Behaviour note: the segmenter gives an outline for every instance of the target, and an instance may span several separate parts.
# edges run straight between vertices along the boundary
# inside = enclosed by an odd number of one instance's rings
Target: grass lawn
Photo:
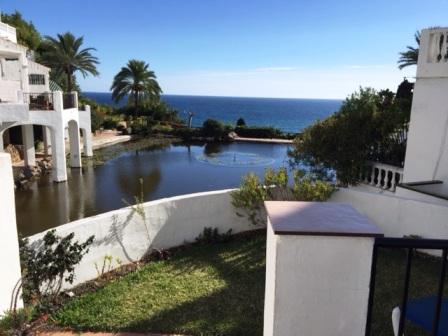
[[[112,282],[105,287],[95,292],[86,294],[74,299],[52,317],[58,325],[80,330],[155,332],[159,331],[195,335],[262,335],[265,273],[265,234],[260,233],[252,237],[237,239],[227,243],[204,246],[195,246],[175,254],[170,260],[151,263],[134,272]],[[374,315],[373,335],[392,335],[391,318],[392,308],[400,302],[405,256],[402,251],[383,250],[380,254],[378,262],[378,273]],[[439,263],[433,258],[419,256],[414,259],[414,270],[412,274],[411,298],[436,293]],[[416,328],[412,327],[408,329],[410,335],[425,335]]]

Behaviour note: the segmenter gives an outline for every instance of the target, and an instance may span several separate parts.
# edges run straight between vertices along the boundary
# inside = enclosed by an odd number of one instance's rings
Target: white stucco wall
[[[369,291],[371,261],[374,238],[364,237],[346,237],[283,235],[275,235],[268,225],[267,252],[267,263],[265,303],[264,336],[294,336],[298,335],[315,336],[330,335],[335,336],[364,335]]]
[[[21,276],[19,253],[18,238],[16,223],[14,191],[14,186],[10,155],[6,153],[0,153],[0,233],[1,241],[0,250],[2,255],[0,283],[0,315],[10,307],[11,297],[14,287]],[[20,307],[23,304],[19,302]]]
[[[432,180],[440,180],[444,181],[443,189],[448,193],[448,97],[446,93],[448,89],[448,63],[445,58],[446,48],[446,40],[442,50],[441,61],[438,60],[439,46],[438,34],[444,34],[448,33],[448,28],[440,28],[436,29],[426,29],[422,31],[417,70],[417,77],[415,82],[408,138],[403,180],[405,182],[412,182]]]
[[[424,238],[448,239],[448,206],[412,199],[350,189],[342,188],[332,195],[330,201],[337,202],[342,202],[350,204],[378,225],[385,235],[391,237],[402,237],[405,235],[418,235]]]
[[[74,231],[77,240],[84,241],[91,235],[95,235],[95,241],[90,250],[76,269],[76,284],[98,277],[94,263],[101,265],[105,256],[110,255],[127,263],[138,260],[150,249],[163,249],[182,245],[188,242],[193,242],[205,227],[218,228],[220,233],[227,232],[230,228],[234,233],[258,228],[245,218],[237,216],[235,210],[231,204],[230,190],[221,190],[180,196],[149,202],[143,204],[147,220],[145,225],[143,219],[129,207],[76,221],[57,227],[57,233],[64,236]],[[40,239],[46,232],[29,237],[32,242]]]

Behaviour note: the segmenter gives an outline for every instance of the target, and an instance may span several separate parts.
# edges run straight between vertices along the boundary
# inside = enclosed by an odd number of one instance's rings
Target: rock
[[[19,146],[15,146],[15,145],[10,144],[6,146],[5,151],[6,152],[10,154],[11,156],[12,163],[20,162],[22,159],[23,155],[20,149],[19,150]]]

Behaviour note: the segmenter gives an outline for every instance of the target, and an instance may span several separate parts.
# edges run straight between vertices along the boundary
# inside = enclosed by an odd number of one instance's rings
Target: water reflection
[[[285,166],[287,162],[287,145],[233,143],[235,144],[209,144],[173,145],[166,148],[153,150],[127,150],[98,168],[87,167],[80,169],[69,169],[67,183],[52,183],[49,176],[44,177],[31,185],[29,190],[16,190],[16,204],[18,228],[23,235],[28,235],[78,219],[120,208],[125,205],[123,199],[133,204],[135,196],[140,194],[139,178],[143,178],[143,196],[146,201],[195,192],[237,187],[242,176],[252,170],[261,176],[267,167],[278,167]],[[242,153],[240,158],[256,156],[268,158],[269,162],[253,166],[232,166],[207,164],[196,159],[200,156],[209,157],[227,155],[233,157],[231,153]]]

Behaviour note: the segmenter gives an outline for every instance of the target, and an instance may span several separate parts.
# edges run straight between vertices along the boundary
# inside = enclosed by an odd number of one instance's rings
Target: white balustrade
[[[366,184],[382,189],[394,192],[396,188],[397,184],[401,183],[403,178],[403,168],[385,164],[375,162],[371,162],[368,167],[369,167],[366,171],[361,177],[361,181]]]
[[[4,37],[10,40],[15,43],[17,43],[16,28],[2,22],[0,22],[0,37]]]

